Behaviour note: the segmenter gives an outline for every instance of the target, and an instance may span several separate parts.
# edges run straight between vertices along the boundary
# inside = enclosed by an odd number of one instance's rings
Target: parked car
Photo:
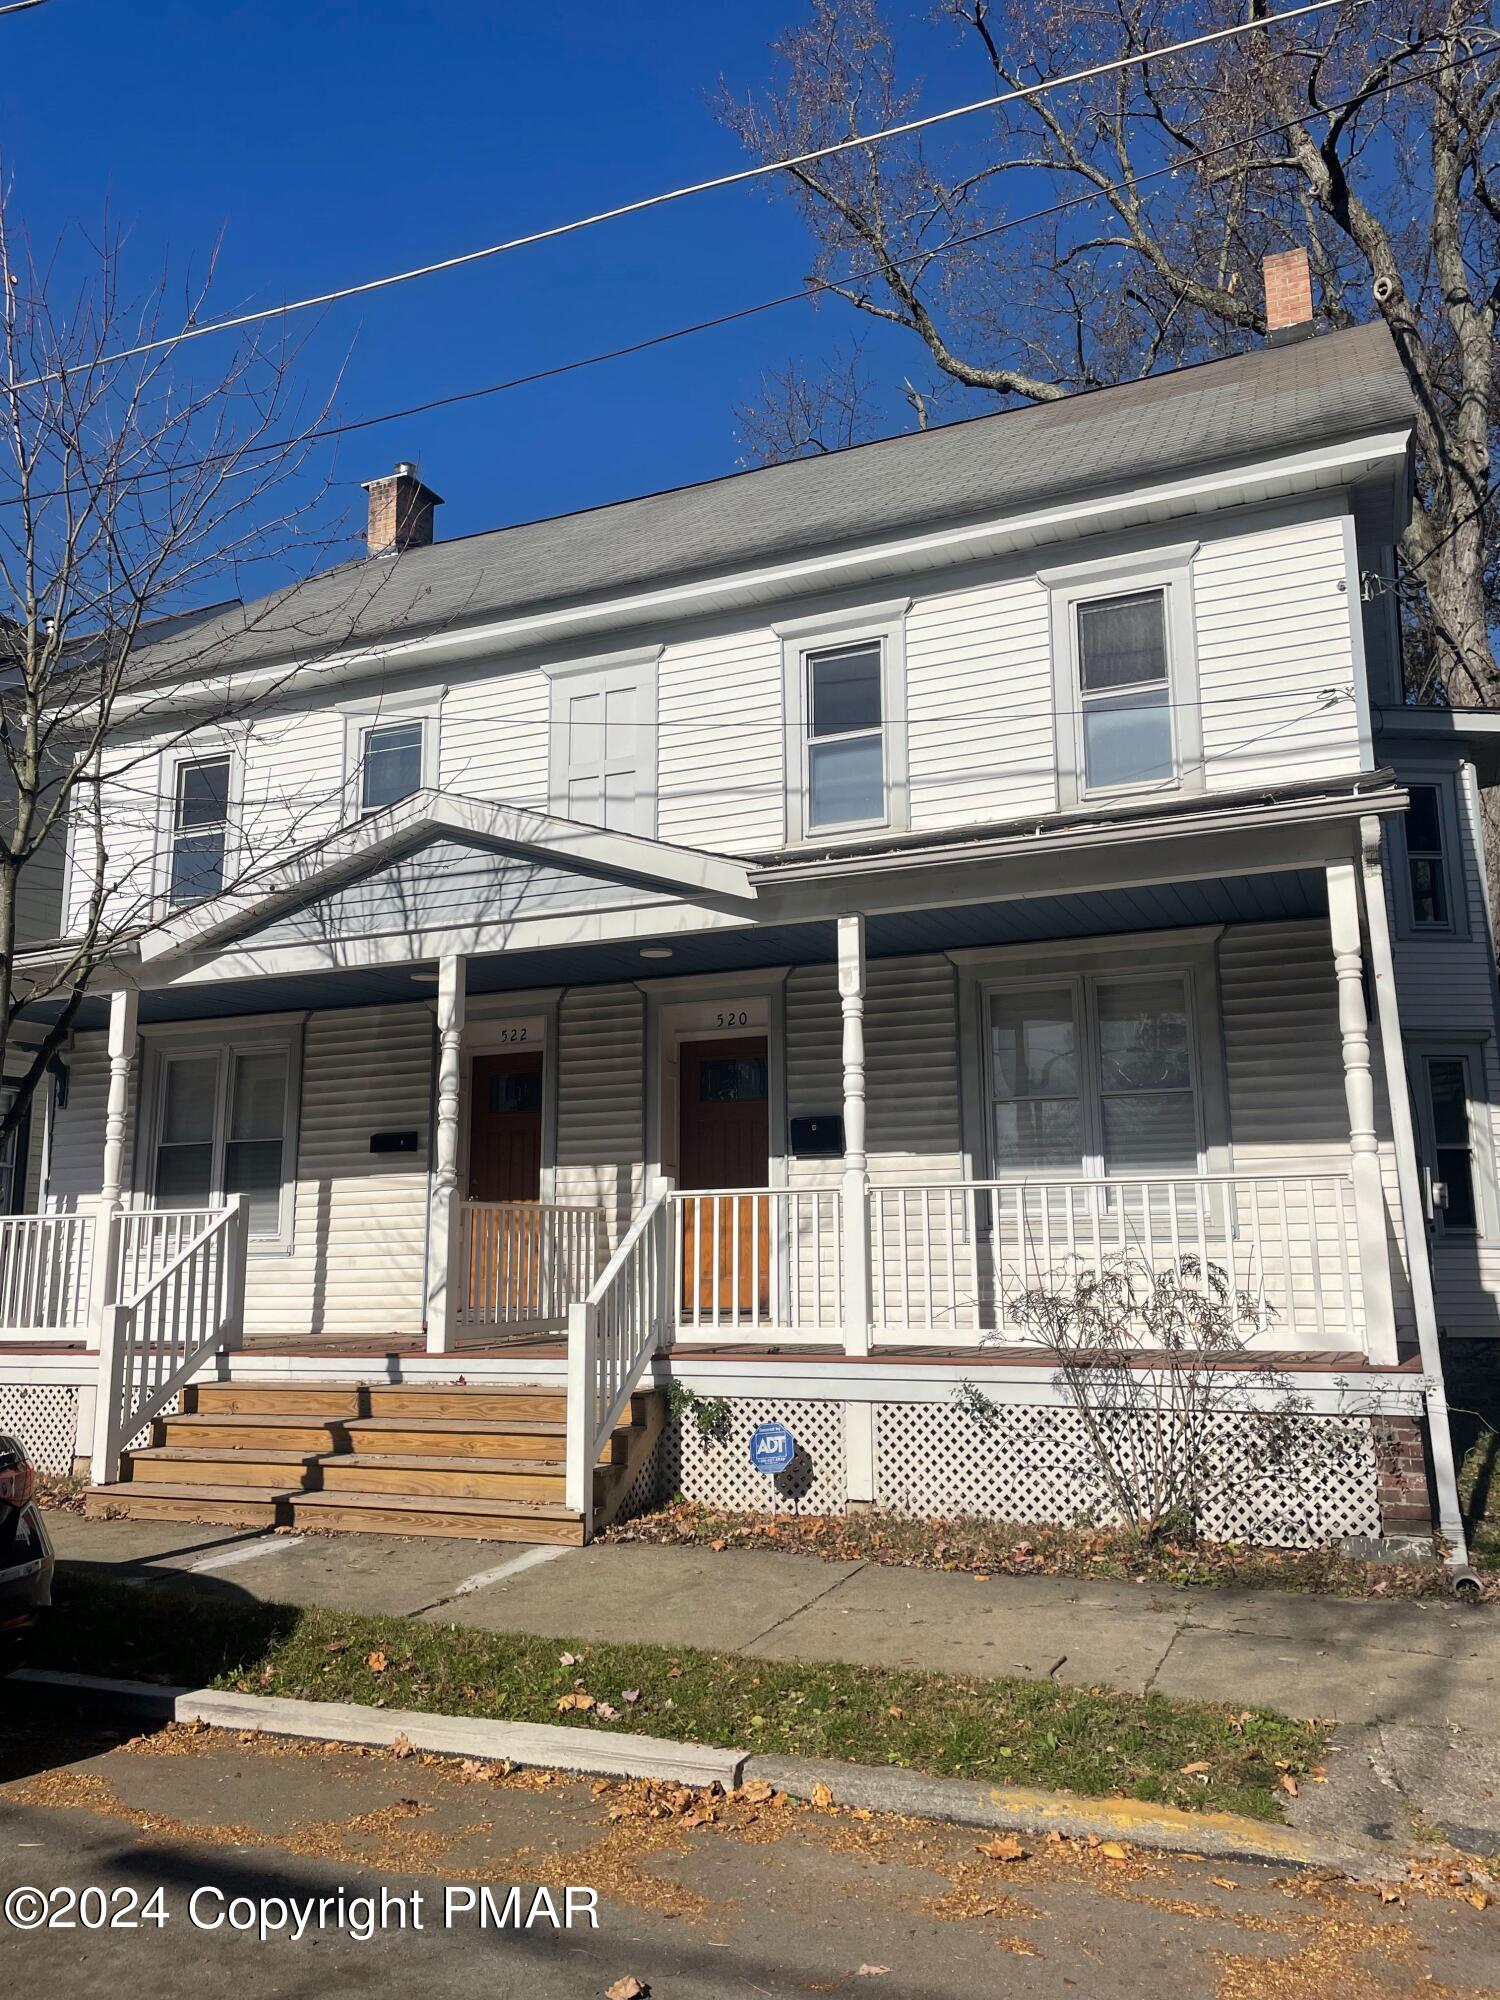
[[[10,1671],[17,1663],[42,1611],[50,1606],[54,1563],[53,1553],[35,1497],[36,1474],[18,1440],[0,1434],[0,1673]]]

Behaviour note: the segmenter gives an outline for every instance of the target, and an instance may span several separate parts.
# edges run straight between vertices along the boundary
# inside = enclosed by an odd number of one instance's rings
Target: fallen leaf
[[[1491,1900],[1489,1894],[1483,1891],[1476,1890],[1468,1895],[1467,1899],[1473,1908],[1479,1911],[1483,1911],[1488,1908]]]
[[[1382,1885],[1379,1891],[1380,1901],[1384,1904],[1401,1903],[1403,1899],[1399,1890],[1389,1885]]]
[[[890,1717],[896,1719],[902,1719],[904,1716],[904,1708],[894,1705],[889,1707],[887,1712]]]
[[[1012,1836],[1001,1835],[977,1846],[977,1851],[991,1859],[1006,1862],[1020,1861],[1026,1858],[1027,1850]]]
[[[810,1800],[813,1805],[820,1809],[827,1809],[833,1805],[833,1795],[830,1787],[824,1782],[818,1781],[811,1787]]]
[[[408,1758],[415,1754],[415,1749],[410,1739],[404,1733],[396,1735],[390,1747],[393,1755],[399,1759]]]
[[[607,1702],[599,1701],[596,1705],[595,1712],[599,1718],[608,1721],[619,1719],[620,1711]]]
[[[1178,1767],[1181,1775],[1194,1775],[1206,1773],[1211,1770],[1211,1763],[1207,1761],[1197,1761]]]
[[[579,1657],[571,1652],[565,1651],[559,1657],[559,1663],[565,1667],[570,1667],[579,1663]]]
[[[862,1963],[857,1969],[855,1976],[860,1977],[880,1976],[888,1974],[891,1970],[890,1966],[868,1963]]]
[[[1230,1879],[1218,1876],[1210,1876],[1209,1881],[1215,1886],[1227,1890],[1237,1890],[1239,1885]]]
[[[1125,1861],[1128,1857],[1128,1849],[1124,1844],[1114,1841],[1105,1841],[1100,1844],[1099,1851],[1105,1858],[1114,1861]]]
[[[641,1691],[637,1688],[632,1688],[621,1691],[621,1699],[628,1704],[633,1704],[639,1700]]]
[[[557,1712],[588,1711],[595,1707],[595,1698],[586,1693],[575,1691],[560,1698],[556,1703]]]
[[[381,1674],[387,1670],[388,1663],[387,1658],[383,1651],[376,1650],[370,1653],[366,1660],[366,1666],[372,1673]]]
[[[768,1781],[757,1779],[748,1782],[740,1788],[739,1795],[746,1803],[757,1804],[766,1802],[773,1796],[774,1788]]]
[[[1298,1785],[1296,1779],[1288,1772],[1283,1772],[1277,1782],[1279,1787],[1289,1796],[1294,1798],[1298,1796]]]
[[[650,1987],[632,1975],[624,1975],[603,1990],[603,2000],[648,2000]]]

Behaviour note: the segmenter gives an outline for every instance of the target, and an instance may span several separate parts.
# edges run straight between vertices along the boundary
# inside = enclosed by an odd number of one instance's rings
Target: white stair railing
[[[566,1463],[566,1503],[583,1517],[586,1536],[592,1524],[594,1467],[659,1345],[669,1339],[672,1308],[672,1274],[670,1212],[671,1182],[662,1182],[634,1222],[585,1300],[573,1304],[569,1309]]]
[[[248,1228],[245,1196],[236,1194],[224,1210],[198,1212],[195,1230],[174,1214],[171,1235],[177,1246],[170,1256],[155,1258],[133,1292],[109,1283],[99,1307],[99,1370],[91,1474],[94,1484],[107,1484],[117,1476],[121,1452],[134,1436],[164,1410],[178,1392],[212,1355],[240,1340],[243,1326]],[[131,1264],[130,1238],[138,1217],[117,1212],[105,1222],[104,1269],[112,1282]]]

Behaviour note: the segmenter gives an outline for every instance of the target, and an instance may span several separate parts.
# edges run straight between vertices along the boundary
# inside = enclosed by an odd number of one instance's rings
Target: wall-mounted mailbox
[[[841,1156],[845,1148],[842,1114],[830,1113],[791,1118],[789,1128],[791,1153],[798,1158],[809,1158]]]
[[[374,1132],[370,1138],[369,1149],[372,1154],[397,1153],[416,1153],[419,1149],[419,1132],[415,1129]]]

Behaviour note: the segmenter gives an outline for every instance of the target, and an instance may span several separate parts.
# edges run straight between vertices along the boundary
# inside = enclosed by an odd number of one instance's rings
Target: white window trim
[[[628,674],[635,676],[638,744],[635,768],[637,823],[627,830],[645,838],[656,838],[658,819],[658,669],[665,645],[656,644],[543,663],[539,669],[550,684],[548,696],[548,810],[567,819],[567,702],[575,691],[569,683],[581,677],[618,681]]]
[[[1076,1177],[1003,1174],[995,1166],[991,1108],[989,994],[997,989],[1180,975],[1186,984],[1189,1018],[1189,1054],[1198,1129],[1198,1174],[1230,1174],[1232,1162],[1217,957],[1221,925],[1124,937],[1083,938],[1066,943],[954,950],[946,954],[959,971],[960,1072],[966,1178],[983,1180],[1070,1179]],[[1096,1083],[1097,1054],[1086,1017],[1082,1023],[1088,1045],[1081,1051],[1086,1144],[1093,1138],[1087,1127],[1101,1105]],[[1079,1178],[1103,1178],[1102,1139],[1097,1159],[1085,1154]],[[1146,1174],[1123,1176],[1128,1180],[1172,1177]]]
[[[771,629],[781,642],[786,785],[786,837],[788,845],[838,843],[881,831],[906,832],[910,825],[910,797],[905,630],[911,598],[832,613],[773,622]],[[879,818],[813,827],[810,823],[808,657],[813,654],[871,642],[880,644],[885,811]]]
[[[1408,789],[1424,786],[1436,791],[1443,849],[1442,858],[1449,916],[1445,925],[1416,922],[1411,887],[1406,813],[1391,822],[1397,865],[1393,868],[1397,935],[1407,939],[1466,939],[1469,934],[1464,831],[1453,771],[1403,769],[1399,781]]]
[[[1439,1242],[1447,1238],[1456,1243],[1494,1240],[1500,1233],[1500,1183],[1497,1179],[1492,1130],[1486,1113],[1489,1100],[1487,1077],[1488,1041],[1485,1037],[1419,1036],[1404,1038],[1425,1199],[1436,1156],[1426,1065],[1429,1058],[1458,1060],[1464,1065],[1469,1142],[1475,1182],[1476,1229],[1472,1232],[1458,1227],[1449,1233],[1443,1210],[1432,1209],[1431,1225]]]
[[[277,1231],[249,1236],[249,1254],[291,1255],[294,1247],[302,1072],[304,1016],[290,1021],[235,1023],[231,1029],[219,1021],[141,1028],[144,1053],[139,1128],[135,1157],[133,1206],[149,1209],[155,1206],[155,1171],[164,1107],[166,1063],[175,1058],[216,1054],[218,1061],[213,1142],[215,1175],[221,1175],[227,1131],[228,1093],[232,1054],[278,1052],[286,1055],[287,1079],[283,1139],[282,1180]],[[211,1199],[217,1204],[224,1200],[222,1188],[214,1187]]]
[[[185,767],[225,760],[229,763],[222,887],[228,891],[243,866],[243,804],[245,761],[241,747],[226,738],[162,752],[160,761],[158,826],[155,863],[154,900],[163,913],[192,906],[171,900],[171,883],[179,773]]]
[[[1041,570],[1037,578],[1049,592],[1059,807],[1065,809],[1101,799],[1127,799],[1157,794],[1202,792],[1205,782],[1191,566],[1200,544],[1192,542]],[[1168,688],[1168,716],[1173,758],[1173,776],[1125,786],[1089,787],[1085,777],[1081,719],[1082,701],[1077,641],[1077,609],[1089,601],[1157,589],[1163,592]]]
[[[416,723],[421,725],[421,787],[437,790],[440,778],[440,724],[444,689],[419,696],[403,697],[378,696],[343,705],[344,735],[343,788],[345,822],[371,817],[383,808],[365,808],[362,803],[363,737],[373,727]]]

